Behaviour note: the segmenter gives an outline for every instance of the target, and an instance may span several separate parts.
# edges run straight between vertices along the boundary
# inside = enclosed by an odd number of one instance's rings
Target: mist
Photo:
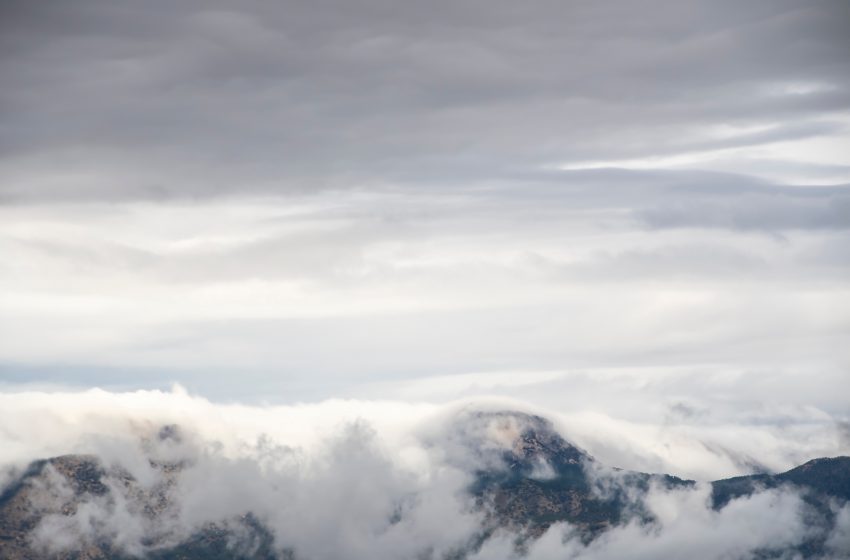
[[[105,538],[129,554],[138,555],[183,541],[212,522],[234,527],[234,548],[258,546],[247,536],[240,540],[240,522],[248,514],[270,530],[275,547],[306,559],[447,556],[478,541],[487,513],[467,492],[477,471],[507,469],[498,453],[513,446],[522,423],[505,425],[475,414],[484,411],[514,411],[545,415],[567,441],[575,442],[592,456],[622,460],[596,468],[597,492],[609,492],[619,481],[610,467],[640,469],[646,464],[616,450],[644,449],[660,442],[647,442],[647,426],[597,415],[589,426],[586,415],[547,411],[523,402],[498,397],[434,404],[393,401],[330,401],[289,406],[220,405],[176,387],[172,391],[7,393],[0,396],[5,488],[11,484],[31,460],[64,455],[93,456],[104,466],[109,494],[87,498],[70,516],[57,510],[57,504],[73,495],[66,479],[51,471],[37,482],[31,506],[46,512],[32,534],[35,548],[49,554],[73,549]],[[689,489],[652,488],[641,500],[655,520],[651,526],[634,521],[615,528],[590,544],[583,542],[569,524],[555,524],[540,538],[518,547],[515,536],[497,531],[470,558],[608,558],[621,557],[672,558],[689,549],[707,558],[742,557],[757,549],[799,544],[810,532],[826,530],[806,522],[806,504],[794,489],[766,490],[734,501],[719,511],[711,509],[708,486],[700,483]],[[728,462],[737,465],[736,475],[754,471],[755,465],[734,461],[740,457],[793,457],[808,444],[812,454],[836,455],[849,452],[836,424],[830,449],[817,448],[811,441],[822,426],[793,440],[780,440],[769,427],[757,427],[742,439],[736,426],[727,428],[736,435],[712,434],[727,446],[709,451],[726,459],[716,461],[712,478],[728,475]],[[706,444],[694,433],[681,432],[666,442],[670,458],[699,454]],[[827,541],[840,552],[848,530],[846,505]],[[145,514],[145,503],[160,491],[166,498],[155,518]],[[659,464],[661,469],[688,476],[681,459]],[[617,426],[601,433],[596,427],[608,423]],[[541,464],[540,477],[554,476]],[[176,472],[161,466],[180,465]]]

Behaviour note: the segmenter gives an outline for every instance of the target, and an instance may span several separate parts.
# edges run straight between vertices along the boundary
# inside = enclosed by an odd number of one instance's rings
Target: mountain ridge
[[[644,500],[651,489],[680,490],[693,489],[700,483],[666,474],[646,473],[608,467],[562,437],[546,418],[513,411],[471,413],[459,423],[457,441],[473,450],[479,464],[471,469],[472,481],[467,490],[470,501],[483,516],[481,529],[465,549],[457,551],[457,560],[472,554],[498,531],[515,534],[518,554],[558,523],[570,523],[582,543],[589,544],[609,530],[628,523],[650,526],[657,521]],[[151,460],[151,465],[164,475],[158,485],[145,489],[126,471],[105,465],[96,455],[66,455],[34,461],[0,492],[0,557],[9,560],[43,558],[53,560],[121,560],[138,555],[106,537],[58,551],[34,548],[34,535],[47,515],[71,517],[90,500],[108,500],[121,493],[133,496],[141,505],[139,517],[155,524],[171,504],[183,464]],[[836,522],[835,505],[850,503],[850,457],[817,458],[782,473],[745,475],[710,482],[710,507],[718,512],[736,500],[767,490],[785,488],[800,492],[812,520],[820,529],[793,550],[803,558],[815,558],[824,553],[827,536]],[[140,553],[151,560],[241,559],[252,560],[299,560],[299,556],[284,543],[275,543],[273,533],[250,511],[237,517],[206,525],[181,540],[165,532]],[[38,512],[31,505],[49,485],[67,488],[53,506]],[[760,551],[765,559],[776,551]],[[175,438],[174,428],[169,428],[167,437]]]

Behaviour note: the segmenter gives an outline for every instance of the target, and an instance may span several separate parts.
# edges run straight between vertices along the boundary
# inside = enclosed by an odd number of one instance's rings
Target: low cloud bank
[[[464,550],[481,560],[527,555],[531,558],[675,558],[690,550],[703,558],[745,558],[755,551],[785,551],[798,546],[823,528],[797,493],[787,489],[768,490],[735,500],[717,512],[711,508],[709,484],[672,489],[654,485],[641,500],[650,522],[632,516],[588,543],[570,524],[555,524],[538,539],[520,539],[503,527],[490,534],[492,512],[468,492],[478,471],[499,472],[501,452],[516,445],[523,421],[482,419],[475,412],[514,409],[535,412],[528,405],[502,400],[465,401],[441,406],[395,402],[338,401],[283,407],[253,407],[215,404],[177,388],[172,392],[107,393],[96,389],[82,393],[13,393],[0,395],[0,459],[2,488],[9,489],[30,460],[68,454],[80,456],[81,465],[51,464],[31,483],[29,507],[42,513],[29,538],[45,554],[107,540],[126,553],[140,555],[179,543],[213,524],[227,529],[233,545],[249,553],[267,545],[305,559],[443,558]],[[59,506],[75,494],[61,469],[85,467],[85,456],[97,457],[105,475],[70,514]],[[838,558],[849,551],[850,510],[834,507],[835,527],[825,538],[825,554]],[[567,440],[587,429],[563,416],[552,419]],[[542,462],[531,473],[540,481],[552,476],[551,466]],[[611,470],[588,470],[589,475],[617,484]]]
[[[655,559],[680,558],[689,554],[704,560],[715,559],[766,557],[771,558],[802,558],[800,551],[795,549],[824,528],[807,523],[808,509],[798,493],[787,490],[770,490],[736,500],[718,512],[709,507],[709,486],[701,486],[696,489],[670,491],[656,488],[645,498],[649,509],[657,518],[657,522],[648,526],[635,522],[610,530],[599,539],[586,546],[576,538],[574,529],[567,524],[555,525],[540,539],[532,544],[523,556],[533,560],[565,560],[569,559],[596,560],[625,558],[636,559]],[[845,558],[850,549],[846,537],[849,526],[846,512],[842,511],[842,516],[833,531],[824,554],[817,557],[834,559]],[[493,560],[517,557],[510,534],[488,542],[473,558],[477,560]]]

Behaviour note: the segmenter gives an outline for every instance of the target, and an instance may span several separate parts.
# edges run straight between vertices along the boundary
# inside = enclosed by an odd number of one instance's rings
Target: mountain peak
[[[473,479],[467,488],[469,504],[482,513],[481,542],[501,530],[515,533],[519,542],[534,540],[559,521],[571,524],[584,542],[589,542],[611,528],[631,521],[648,525],[656,521],[644,502],[649,491],[693,488],[695,483],[667,475],[656,475],[608,468],[562,437],[549,419],[512,410],[466,411],[457,416],[445,438],[435,444],[456,455],[455,467],[466,471]],[[151,526],[167,529],[148,537],[149,558],[194,560],[204,558],[267,560],[293,557],[287,553],[279,554],[274,550],[289,543],[276,543],[272,532],[250,511],[205,525],[179,542],[168,536],[167,515],[176,511],[183,469],[193,468],[191,464],[150,463],[162,474],[161,484],[149,488],[118,467],[104,465],[97,456],[65,455],[32,463],[0,496],[0,558],[12,560],[54,557],[33,553],[32,540],[46,518],[63,519],[85,511],[86,504],[131,500]],[[809,517],[825,528],[806,541],[799,550],[807,558],[824,549],[825,538],[837,520],[832,506],[850,501],[850,457],[814,459],[779,475],[752,475],[712,482],[714,510],[723,509],[730,501],[770,488],[788,487],[803,494],[811,510]],[[82,557],[100,560],[124,558],[119,545],[108,536],[79,543],[86,548]],[[232,548],[235,541],[252,543],[250,555]],[[180,438],[177,427],[166,429],[165,439]]]
[[[592,460],[591,456],[575,445],[566,440],[556,429],[551,421],[540,416],[513,410],[499,410],[495,411],[471,411],[462,415],[456,423],[456,431],[462,435],[468,447],[484,454],[497,455],[506,466],[513,470],[528,474],[535,470],[550,469],[556,472],[562,468]]]

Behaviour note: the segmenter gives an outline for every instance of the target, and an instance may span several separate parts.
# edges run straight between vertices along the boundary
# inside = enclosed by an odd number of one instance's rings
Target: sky
[[[507,396],[554,411],[651,430],[666,426],[746,426],[789,438],[784,448],[794,450],[816,430],[829,434],[817,451],[838,452],[850,446],[850,350],[850,4],[837,1],[445,1],[187,2],[79,0],[71,2],[2,2],[0,27],[0,390],[11,395],[75,391],[184,391],[220,403],[314,403],[329,399],[441,403],[481,396]]]
[[[424,550],[448,552],[479,529],[481,520],[460,500],[481,447],[494,446],[492,425],[470,445],[457,438],[469,426],[470,411],[512,409],[545,416],[558,433],[609,467],[669,473],[703,482],[747,473],[783,471],[816,457],[850,455],[850,77],[850,4],[844,0],[648,0],[220,1],[0,0],[0,489],[31,460],[69,453],[91,453],[151,488],[163,481],[150,460],[185,460],[175,509],[158,520],[140,516],[130,497],[86,502],[75,515],[46,515],[33,535],[52,551],[106,535],[133,554],[155,539],[185,537],[206,523],[255,512],[279,541],[314,559],[412,557]],[[709,508],[707,485],[686,491],[651,491],[646,505],[659,521],[652,531],[627,523],[587,546],[569,537],[570,526],[556,526],[533,544],[530,558],[679,558],[684,550],[704,559],[743,556],[767,544],[798,544],[810,531],[798,493],[782,490],[757,493],[717,512]],[[842,508],[826,547],[841,558],[850,547],[850,506]],[[511,557],[513,536],[495,537],[474,555],[479,560]],[[178,425],[182,438],[157,439],[163,425]],[[64,494],[48,476],[46,504]],[[406,508],[401,523],[385,525],[400,503]]]

